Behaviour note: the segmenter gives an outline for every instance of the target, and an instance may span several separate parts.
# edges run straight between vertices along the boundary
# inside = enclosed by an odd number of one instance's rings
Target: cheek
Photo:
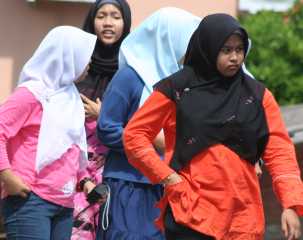
[[[120,39],[123,33],[124,25],[123,20],[121,20],[117,22],[116,27],[116,34],[117,34],[116,36],[117,40]]]
[[[222,73],[223,69],[224,70],[226,66],[228,61],[227,62],[227,57],[223,56],[225,55],[220,55],[220,53],[217,59],[217,63],[216,66],[218,71]]]
[[[100,31],[101,33],[103,26],[103,25],[101,20],[97,19],[95,19],[94,23],[94,27],[95,33],[98,37],[99,38],[101,37],[98,35]]]

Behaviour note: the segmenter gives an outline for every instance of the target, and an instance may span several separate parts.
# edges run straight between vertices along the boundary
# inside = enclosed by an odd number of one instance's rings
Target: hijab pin
[[[254,101],[254,97],[250,96],[250,97],[246,99],[245,104],[248,105],[246,104],[250,104]]]
[[[180,93],[177,91],[175,91],[176,99],[179,100],[180,100]]]
[[[193,137],[192,137],[188,139],[187,144],[188,145],[194,144],[196,141],[197,140]]]
[[[237,116],[234,115],[230,116],[230,117],[226,119],[225,123],[233,121],[236,117]]]

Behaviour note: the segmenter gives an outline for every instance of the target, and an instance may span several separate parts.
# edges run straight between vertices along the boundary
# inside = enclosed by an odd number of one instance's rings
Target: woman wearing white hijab
[[[105,209],[101,223],[103,230],[99,237],[106,240],[127,239],[131,240],[138,239],[164,239],[163,235],[154,227],[154,220],[160,215],[155,203],[161,198],[162,190],[160,185],[152,185],[145,177],[129,164],[123,148],[122,137],[124,128],[131,117],[152,91],[152,86],[161,79],[179,70],[184,55],[191,35],[198,25],[201,19],[183,10],[175,8],[163,8],[153,14],[125,38],[120,48],[119,69],[111,81],[104,95],[103,103],[98,125],[97,133],[101,141],[110,149],[106,161],[103,174],[104,182],[110,187],[111,195]],[[108,222],[105,216],[109,211]]]
[[[21,72],[18,86],[14,92],[0,108],[0,179],[4,183],[3,202],[3,217],[8,240],[19,239],[69,239],[72,227],[73,198],[77,182],[85,176],[85,168],[87,163],[86,150],[86,139],[84,127],[84,108],[79,94],[73,82],[82,78],[85,73],[96,43],[96,37],[77,28],[68,26],[61,26],[53,29],[47,34],[34,54],[24,66]],[[86,191],[90,191],[93,186],[90,182],[86,187]]]

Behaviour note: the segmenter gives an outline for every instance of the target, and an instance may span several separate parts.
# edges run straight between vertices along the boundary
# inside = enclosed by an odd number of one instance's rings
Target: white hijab
[[[119,68],[129,64],[140,76],[144,82],[145,85],[141,96],[140,107],[153,90],[153,85],[162,79],[180,70],[181,66],[180,61],[185,54],[191,35],[198,26],[201,20],[202,19],[184,10],[172,7],[166,7],[157,11],[149,17],[138,27],[127,36],[122,43],[119,54]]]
[[[38,142],[36,160],[36,171],[38,172],[43,168],[61,157],[73,144],[78,145],[81,150],[80,167],[82,169],[87,165],[87,153],[86,137],[84,125],[85,116],[83,104],[77,89],[73,82],[78,79],[84,71],[89,62],[95,46],[96,40],[96,36],[85,32],[75,27],[67,26],[60,26],[53,29],[47,34],[34,54],[27,62],[24,66],[21,72],[18,87],[26,87],[37,99],[42,104],[43,112]]]

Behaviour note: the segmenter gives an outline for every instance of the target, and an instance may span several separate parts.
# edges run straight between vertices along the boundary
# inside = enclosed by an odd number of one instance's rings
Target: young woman
[[[160,199],[163,188],[159,185],[152,186],[146,178],[129,164],[125,155],[122,142],[122,134],[127,123],[137,109],[145,100],[152,90],[152,85],[161,79],[179,70],[181,62],[191,35],[200,22],[200,18],[180,9],[172,8],[163,8],[150,16],[123,41],[120,52],[119,70],[110,83],[104,95],[102,110],[98,122],[97,134],[99,138],[109,149],[103,173],[104,181],[110,187],[111,193],[109,208],[109,224],[106,230],[106,222],[100,221],[105,231],[103,231],[105,240],[114,239],[163,239],[163,236],[153,223],[159,212],[153,205]],[[103,214],[107,214],[106,208]]]
[[[99,0],[93,4],[86,18],[83,29],[88,32],[97,35],[97,41],[95,49],[89,65],[89,69],[88,74],[84,80],[77,84],[79,90],[85,107],[86,119],[85,125],[86,129],[88,146],[89,165],[88,167],[89,177],[83,181],[91,180],[96,184],[101,182],[103,166],[107,149],[96,137],[96,121],[100,111],[102,98],[106,88],[112,77],[118,68],[118,55],[120,46],[124,38],[129,34],[131,23],[131,13],[128,3],[124,0]],[[87,208],[88,204],[85,194],[78,192],[75,197],[75,219],[72,240],[81,239],[95,239],[95,229],[98,219],[99,204]]]
[[[9,240],[42,239],[48,240],[53,239],[70,239],[72,229],[73,199],[76,185],[85,175],[85,169],[87,165],[87,159],[86,154],[87,150],[84,123],[85,116],[83,104],[74,82],[83,78],[94,49],[96,41],[96,37],[75,27],[63,26],[52,29],[42,41],[38,48],[22,69],[18,86],[14,92],[0,108],[0,179],[3,184],[3,207],[2,211],[6,233]],[[86,183],[83,190],[89,192],[95,185]]]
[[[264,228],[263,209],[258,179],[254,166],[261,156],[272,177],[275,192],[283,207],[282,228],[287,239],[300,239],[300,223],[297,214],[303,215],[303,187],[293,145],[286,131],[277,103],[268,89],[264,85],[245,74],[241,67],[248,49],[248,34],[233,17],[225,14],[214,14],[204,18],[190,40],[185,59],[185,67],[178,72],[159,82],[155,87],[155,91],[129,122],[124,132],[124,145],[129,161],[154,184],[162,183],[165,187],[165,194],[159,204],[162,214],[158,224],[165,231],[167,240],[210,239],[238,240],[242,239],[263,240]],[[162,161],[154,150],[152,143],[154,138],[162,128],[164,129],[166,149],[164,162]]]

